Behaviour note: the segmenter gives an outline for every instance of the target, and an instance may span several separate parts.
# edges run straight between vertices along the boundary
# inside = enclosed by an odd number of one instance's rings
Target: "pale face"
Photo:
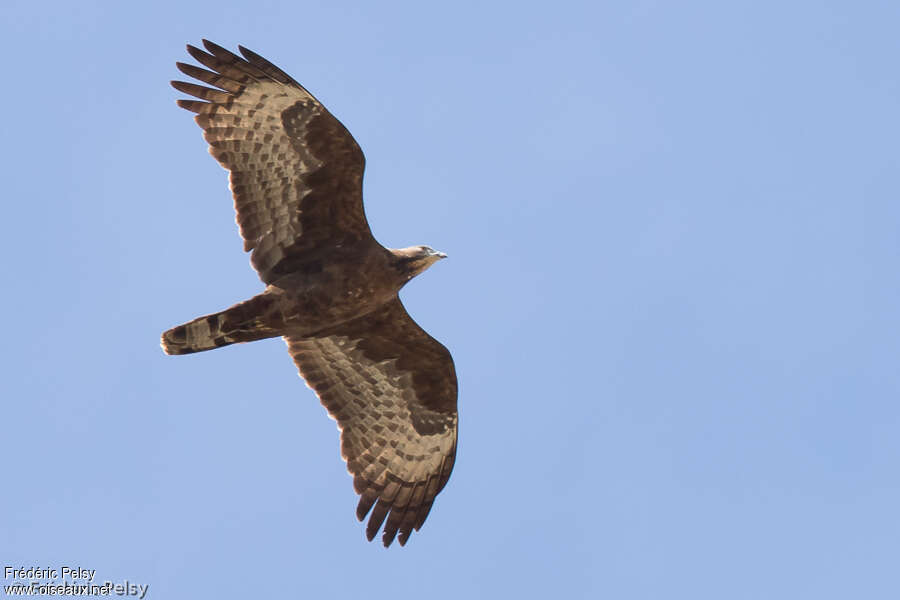
[[[409,279],[421,273],[437,261],[448,256],[442,252],[439,252],[428,246],[420,245],[392,251],[404,264],[405,269]]]
[[[446,258],[447,256],[445,253],[437,251],[432,248],[428,246],[419,246],[417,247],[423,256],[431,260],[430,264],[440,259]]]

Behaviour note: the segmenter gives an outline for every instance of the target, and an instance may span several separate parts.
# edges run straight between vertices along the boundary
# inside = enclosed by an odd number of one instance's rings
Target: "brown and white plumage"
[[[404,545],[413,528],[421,528],[437,494],[447,482],[455,459],[457,424],[456,403],[457,391],[455,371],[449,352],[415,323],[406,312],[398,298],[372,313],[331,328],[312,337],[285,336],[289,350],[301,374],[342,429],[342,454],[354,479],[354,487],[361,496],[357,514],[361,521],[374,505],[366,534],[372,540],[386,516],[385,543],[389,544],[399,530],[399,542]]]
[[[210,146],[210,152],[229,172],[238,225],[247,251],[252,250],[251,261],[265,283],[270,283],[290,272],[293,258],[302,260],[307,253],[332,245],[362,240],[375,242],[366,220],[362,202],[362,182],[365,160],[361,149],[345,127],[303,87],[274,65],[246,48],[239,47],[244,59],[213,43],[203,40],[208,53],[189,45],[188,53],[211,71],[183,63],[175,63],[183,73],[225,91],[180,81],[171,82],[177,90],[204,100],[179,100],[178,105],[197,114],[196,120]]]
[[[366,534],[370,541],[384,524],[383,544],[405,543],[412,531],[421,528],[436,497],[448,480],[455,459],[457,432],[457,380],[450,352],[412,321],[396,295],[401,287],[444,255],[424,246],[389,251],[376,242],[369,229],[362,203],[363,153],[348,131],[306,90],[272,63],[240,46],[242,57],[205,40],[205,51],[188,45],[188,53],[210,70],[178,62],[180,71],[213,87],[175,81],[173,87],[200,100],[179,100],[178,105],[195,113],[213,155],[229,172],[239,228],[253,265],[267,287],[262,294],[223,311],[195,319],[162,334],[162,347],[168,354],[187,354],[245,341],[283,336],[299,371],[341,428],[342,453],[361,499],[356,513],[361,521],[371,512]]]

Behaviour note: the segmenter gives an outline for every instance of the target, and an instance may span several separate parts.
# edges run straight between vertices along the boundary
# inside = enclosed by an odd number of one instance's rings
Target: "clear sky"
[[[0,566],[96,568],[96,579],[150,585],[146,598],[430,598],[797,599],[898,598],[900,547],[900,179],[900,5],[896,2],[761,1],[463,2],[8,2],[0,30],[4,231],[0,532]],[[450,254],[401,293],[410,314],[454,353],[459,377],[460,436],[457,468],[426,523],[405,548],[366,543],[334,423],[300,379],[279,339],[170,358],[158,348],[161,330],[252,296],[263,288],[241,249],[225,178],[168,81],[181,76],[173,64],[204,36],[232,49],[241,43],[273,61],[307,87],[349,128],[367,154],[366,210],[375,235],[385,246],[429,245]]]

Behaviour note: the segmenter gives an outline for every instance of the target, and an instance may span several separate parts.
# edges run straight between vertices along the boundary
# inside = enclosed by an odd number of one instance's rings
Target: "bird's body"
[[[457,378],[450,353],[409,318],[397,294],[406,283],[445,255],[424,245],[395,250],[382,247],[370,233],[362,205],[363,154],[350,134],[310,93],[270,62],[242,47],[240,56],[204,40],[205,51],[188,45],[189,53],[212,71],[181,63],[177,66],[185,73],[214,87],[174,81],[175,88],[203,100],[180,100],[178,105],[194,112],[214,157],[230,172],[238,225],[251,261],[266,286],[262,293],[223,311],[198,318],[164,332],[161,345],[167,354],[190,354],[236,343],[283,336],[300,372],[342,430],[342,452],[361,498],[356,514],[361,521],[371,512],[366,534],[371,540],[384,523],[384,545],[389,545],[398,534],[401,545],[424,523],[435,497],[448,480],[455,458],[457,431]]]
[[[288,335],[307,336],[368,314],[397,297],[398,291],[416,274],[415,269],[438,259],[440,255],[424,256],[421,263],[410,260],[420,250],[415,247],[397,250],[370,247],[365,241],[355,245],[332,248],[307,261],[298,263],[292,273],[283,276],[267,286],[261,294],[221,312],[201,317],[164,333],[161,341],[167,354],[187,354],[235,343]]]

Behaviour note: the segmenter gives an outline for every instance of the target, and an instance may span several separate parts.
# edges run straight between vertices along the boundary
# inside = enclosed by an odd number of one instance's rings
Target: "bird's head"
[[[391,251],[395,258],[397,268],[404,274],[407,280],[412,278],[421,273],[437,261],[448,256],[442,252],[439,252],[428,246],[421,245],[400,249],[395,249]]]

